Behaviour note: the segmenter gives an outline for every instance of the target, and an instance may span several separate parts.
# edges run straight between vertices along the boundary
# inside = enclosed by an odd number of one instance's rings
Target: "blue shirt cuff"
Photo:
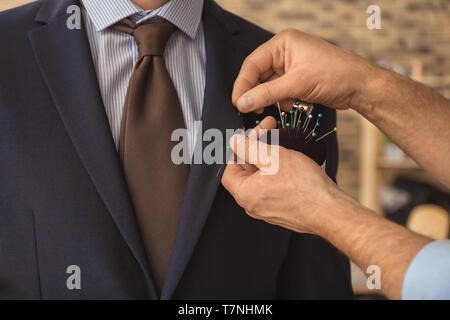
[[[450,240],[440,240],[431,243],[422,248],[412,261],[406,273],[403,284],[402,293],[402,298],[406,300],[429,299],[444,300],[450,299]]]

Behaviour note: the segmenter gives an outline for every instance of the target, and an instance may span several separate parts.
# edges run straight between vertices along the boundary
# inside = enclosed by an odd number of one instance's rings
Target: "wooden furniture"
[[[407,225],[408,228],[413,231],[433,239],[435,240],[446,239],[449,237],[450,223],[450,213],[443,208],[439,206],[431,204],[424,204],[416,207],[412,210],[408,218]]]

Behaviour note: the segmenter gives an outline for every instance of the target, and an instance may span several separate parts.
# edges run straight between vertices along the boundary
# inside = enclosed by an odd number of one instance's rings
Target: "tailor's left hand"
[[[298,232],[317,234],[322,220],[326,218],[339,199],[347,197],[316,163],[304,154],[278,146],[268,146],[258,140],[257,135],[247,137],[241,134],[233,136],[230,140],[230,146],[237,157],[241,159],[245,159],[246,165],[242,166],[232,159],[228,164],[222,178],[222,184],[232,195],[240,206],[244,208],[249,216]],[[266,172],[270,162],[275,160],[274,153],[278,153],[278,172]],[[270,151],[265,155],[257,151],[264,146]],[[252,171],[248,169],[250,163],[254,166]]]

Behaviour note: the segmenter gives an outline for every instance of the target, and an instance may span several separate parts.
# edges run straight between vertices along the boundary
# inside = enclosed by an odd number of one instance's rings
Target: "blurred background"
[[[349,49],[379,64],[434,88],[450,99],[450,0],[248,0],[215,0],[224,8],[272,32],[277,32],[285,28],[292,27],[323,38],[342,47]],[[406,226],[415,231],[436,239],[448,238],[450,226],[450,196],[445,188],[422,170],[378,130],[353,111],[338,112],[338,134],[340,153],[340,162],[338,182],[342,189],[367,206],[389,219]],[[352,264],[352,279],[355,292],[360,298],[382,298],[376,290],[367,289],[365,274],[356,266]],[[381,10],[381,29],[368,30],[366,23],[370,15],[366,10],[371,5],[378,5]],[[0,11],[30,2],[30,0],[0,0]]]

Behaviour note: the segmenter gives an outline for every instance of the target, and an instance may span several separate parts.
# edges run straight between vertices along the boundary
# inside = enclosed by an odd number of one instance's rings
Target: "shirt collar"
[[[154,17],[160,17],[172,23],[191,38],[195,39],[201,19],[203,4],[204,0],[172,0],[166,3],[158,9],[145,11],[136,5],[130,0],[83,0],[83,5],[97,30],[101,31],[113,25],[122,19],[136,15],[133,20],[138,23],[148,20]]]

